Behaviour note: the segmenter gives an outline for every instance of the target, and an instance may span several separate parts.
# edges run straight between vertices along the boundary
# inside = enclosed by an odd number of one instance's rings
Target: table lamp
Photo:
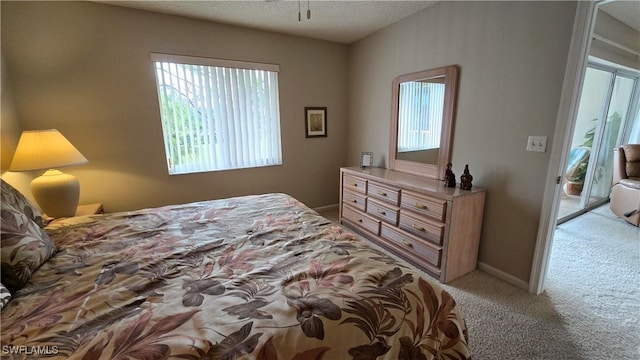
[[[57,129],[44,130],[23,131],[20,138],[9,169],[11,171],[26,171],[48,169],[43,175],[36,178],[31,182],[31,190],[34,197],[43,212],[54,218],[65,217],[70,217],[75,215],[79,199],[79,182],[75,176],[63,173],[53,168],[89,163],[88,161]]]

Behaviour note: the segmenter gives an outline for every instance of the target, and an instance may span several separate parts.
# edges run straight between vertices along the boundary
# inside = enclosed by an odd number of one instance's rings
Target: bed
[[[284,194],[266,194],[190,203],[143,210],[59,219],[44,226],[40,212],[15,190],[2,181],[2,289],[1,340],[3,358],[150,359],[469,359],[466,328],[462,313],[452,297],[437,284],[345,231],[292,197]]]

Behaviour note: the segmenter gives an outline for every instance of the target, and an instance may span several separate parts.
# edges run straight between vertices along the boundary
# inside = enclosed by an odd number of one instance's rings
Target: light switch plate
[[[529,136],[528,138],[526,150],[528,151],[537,152],[546,152],[547,136]]]

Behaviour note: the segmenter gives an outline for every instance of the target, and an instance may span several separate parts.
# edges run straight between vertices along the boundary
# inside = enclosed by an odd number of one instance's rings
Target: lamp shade
[[[23,131],[20,137],[9,171],[22,171],[39,170],[67,166],[85,164],[88,160],[57,130],[56,129],[45,130]]]

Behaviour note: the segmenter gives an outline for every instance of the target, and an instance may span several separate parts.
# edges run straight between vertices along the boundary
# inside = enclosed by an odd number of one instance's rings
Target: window
[[[166,156],[169,175],[275,165],[282,164],[280,129],[277,65],[264,64],[160,54],[150,54],[155,70]]]

